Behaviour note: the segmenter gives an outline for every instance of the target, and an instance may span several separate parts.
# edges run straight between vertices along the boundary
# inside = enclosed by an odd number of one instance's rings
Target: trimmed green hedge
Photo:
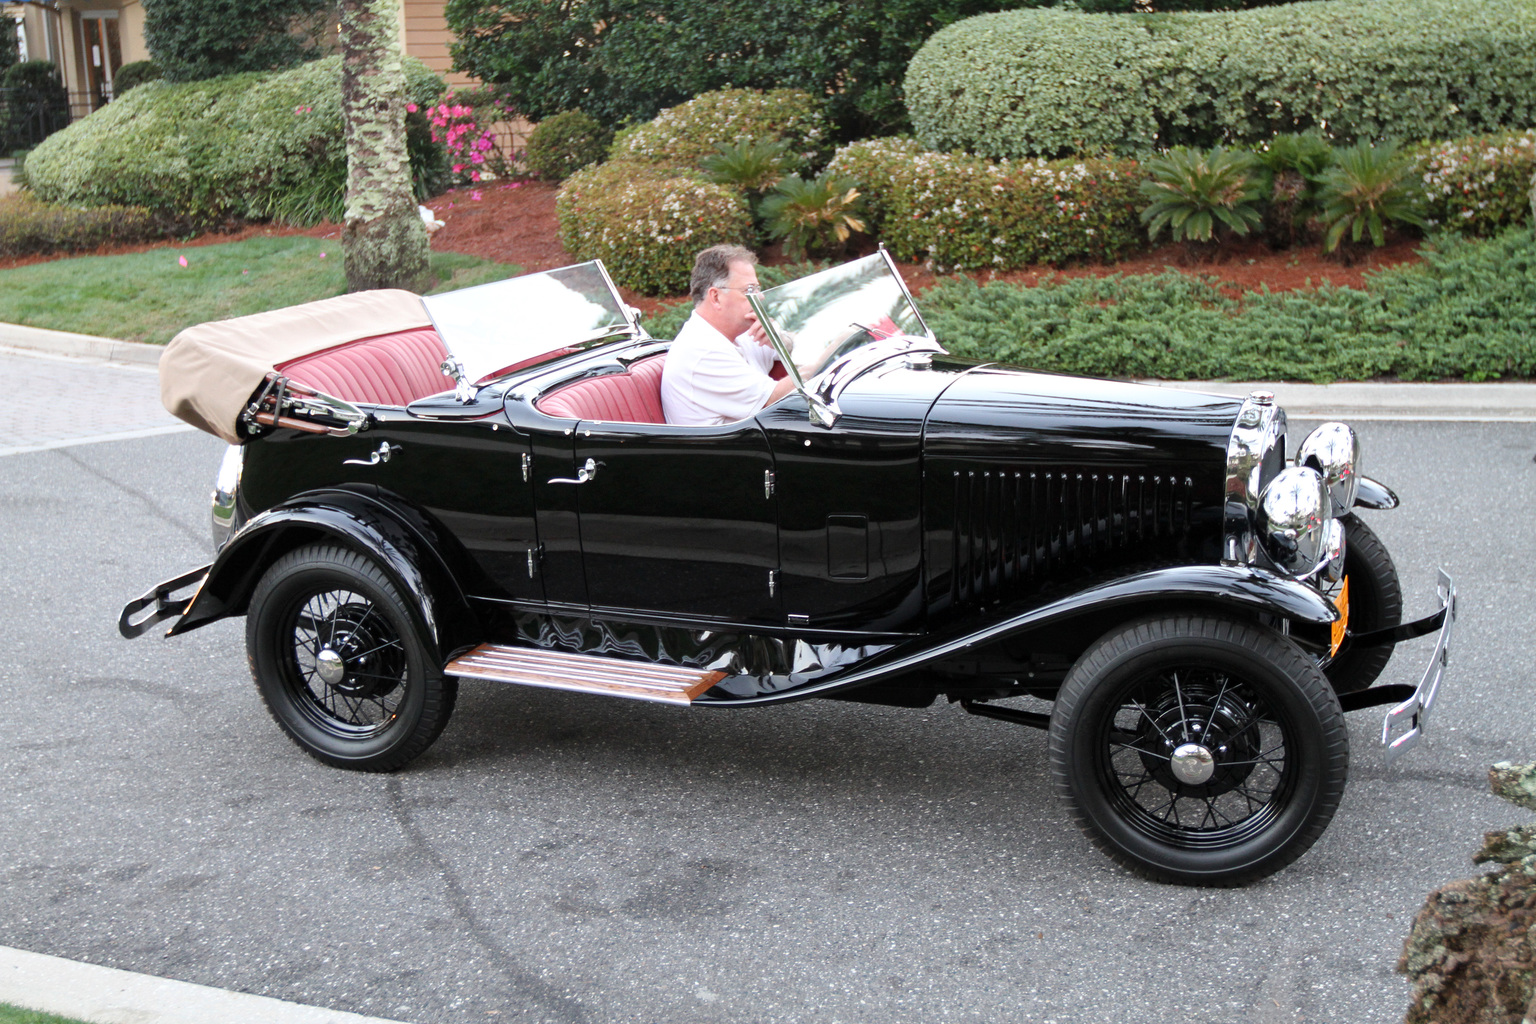
[[[556,206],[562,245],[577,260],[601,259],[617,284],[647,295],[673,295],[686,291],[697,251],[717,243],[748,243],[753,225],[744,195],[706,180],[696,173],[630,162],[614,161],[582,170],[568,178],[559,195]]]
[[[147,207],[178,222],[204,226],[238,218],[261,219],[288,212],[302,221],[305,208],[325,212],[344,188],[345,145],[340,92],[340,57],[331,57],[279,73],[248,73],[182,84],[148,82],[47,139],[33,151],[25,165],[30,186],[43,200],[80,205],[116,204]],[[421,107],[430,104],[443,90],[442,82],[416,59],[406,59],[408,96]],[[420,151],[431,143],[423,119],[414,135],[413,166],[432,164]]]
[[[1201,146],[1263,139],[1280,132],[1321,128],[1337,142],[1388,138],[1449,138],[1536,124],[1536,5],[1527,0],[1315,0],[1246,11],[1125,16],[1036,9],[984,15],[956,23],[934,35],[912,59],[904,84],[917,136],[932,150],[962,149],[992,157],[1053,156],[1077,152],[1139,152],[1180,144]]]
[[[1488,241],[1439,238],[1423,264],[1375,274],[1365,290],[1327,288],[1316,292],[1250,293],[1240,300],[1229,297],[1212,281],[1170,272],[1162,275],[1056,280],[1032,289],[998,282],[980,286],[965,278],[948,279],[917,298],[927,323],[952,353],[1040,369],[1109,376],[1175,379],[1294,379],[1324,382],[1394,376],[1407,380],[1478,379],[1536,376],[1536,241],[1529,230],[1515,227]]]
[[[72,252],[93,249],[107,243],[140,242],[160,237],[163,233],[148,210],[136,207],[108,206],[85,208],[62,206],[39,202],[28,193],[21,192],[0,199],[0,256],[10,257],[40,253]]]
[[[931,262],[946,270],[1009,269],[1035,263],[1062,263],[1075,260],[1113,260],[1145,244],[1138,216],[1143,204],[1138,189],[1143,176],[1134,160],[1114,159],[993,161],[956,153],[922,152],[920,145],[908,139],[878,139],[854,143],[836,152],[828,170],[856,181],[869,206],[869,233],[886,242],[899,260]]]
[[[703,94],[661,112],[650,121],[621,132],[612,143],[610,159],[695,169],[703,159],[716,153],[719,146],[744,141],[788,141],[794,162],[791,171],[821,166],[828,150],[830,133],[819,102],[805,92],[789,89],[762,91],[747,89],[726,89]]]

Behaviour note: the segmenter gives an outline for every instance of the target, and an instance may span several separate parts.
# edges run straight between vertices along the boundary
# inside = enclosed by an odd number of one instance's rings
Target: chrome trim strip
[[[1423,736],[1428,714],[1434,704],[1448,664],[1449,644],[1457,609],[1456,589],[1451,578],[1443,569],[1438,572],[1437,593],[1442,603],[1442,621],[1431,660],[1412,696],[1388,711],[1384,717],[1381,742],[1385,746],[1387,763],[1391,763],[1403,753],[1418,745]],[[1396,738],[1392,738],[1393,728],[1400,726],[1404,730]]]

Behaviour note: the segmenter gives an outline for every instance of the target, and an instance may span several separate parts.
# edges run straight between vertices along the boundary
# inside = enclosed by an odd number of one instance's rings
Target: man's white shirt
[[[678,425],[717,425],[750,418],[765,405],[776,383],[768,376],[777,357],[770,347],[759,344],[745,333],[733,343],[695,312],[680,330],[667,355],[661,383],[661,399],[667,423]]]

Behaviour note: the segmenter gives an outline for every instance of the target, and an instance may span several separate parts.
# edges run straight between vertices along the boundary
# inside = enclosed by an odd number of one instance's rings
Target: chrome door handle
[[[401,450],[401,446],[389,444],[388,442],[381,442],[379,448],[372,452],[369,459],[345,459],[343,465],[356,465],[371,466],[389,462],[393,454]]]
[[[589,457],[579,470],[576,478],[553,478],[547,481],[550,484],[581,484],[589,481],[595,477],[597,470],[605,464]]]

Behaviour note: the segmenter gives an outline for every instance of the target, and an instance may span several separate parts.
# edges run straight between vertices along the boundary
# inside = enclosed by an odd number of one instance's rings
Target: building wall
[[[452,86],[473,84],[475,80],[461,73],[453,72],[449,47],[454,38],[445,20],[443,0],[400,0],[402,12],[402,32],[406,53],[419,58]]]

